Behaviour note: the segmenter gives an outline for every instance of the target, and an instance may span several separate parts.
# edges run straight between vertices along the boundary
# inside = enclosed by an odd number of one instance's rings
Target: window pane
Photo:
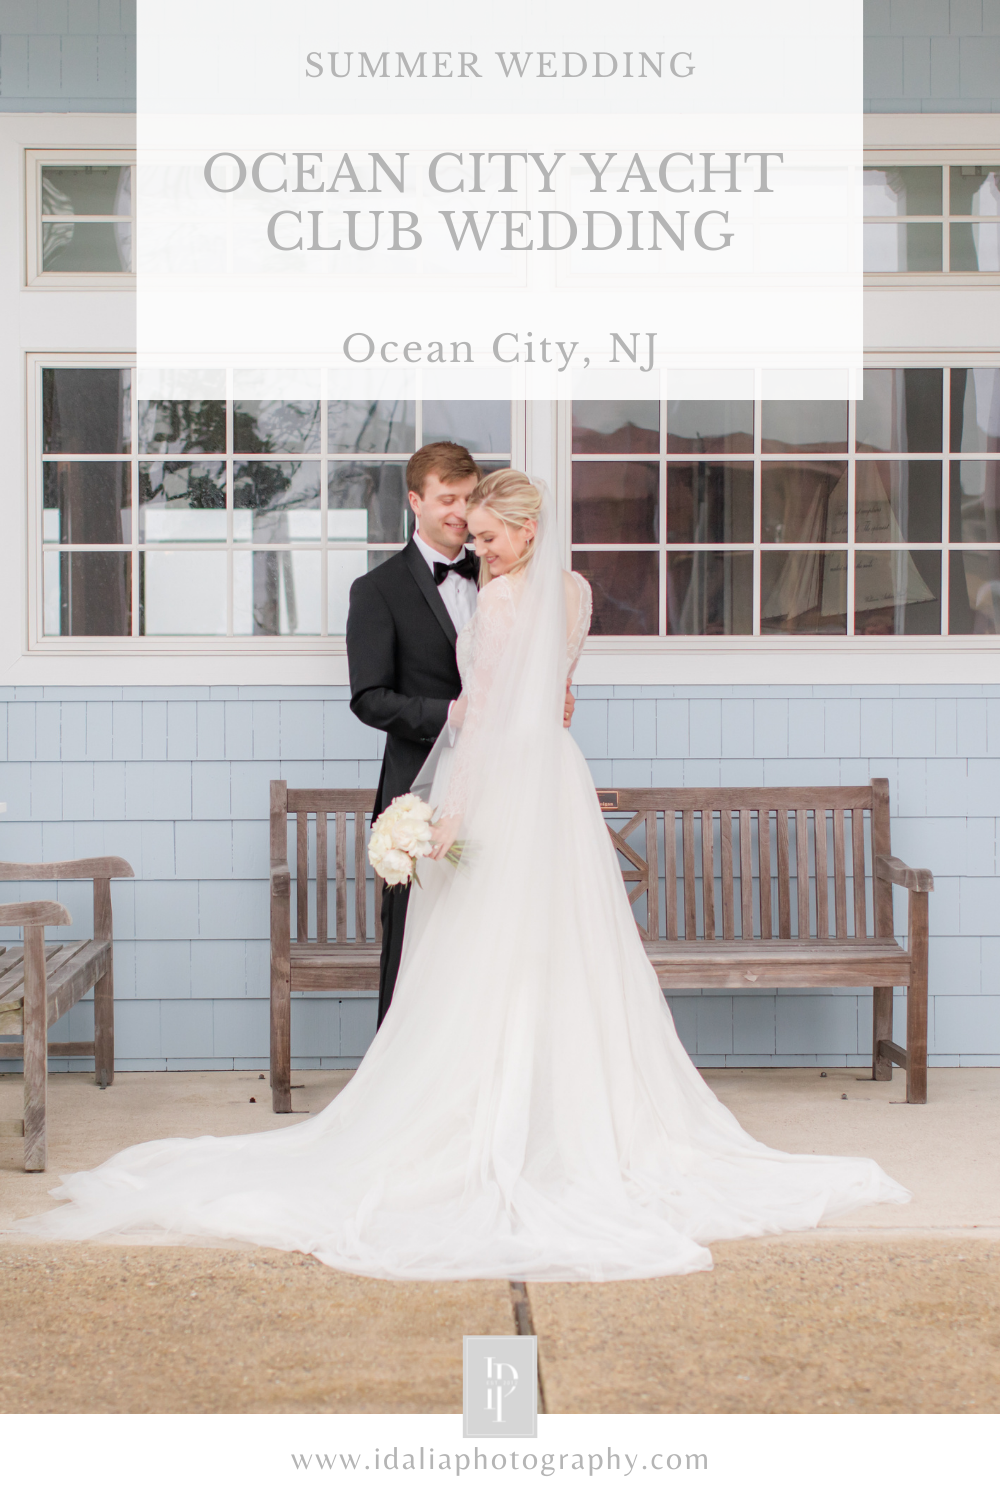
[[[43,469],[43,541],[81,544],[122,544],[131,541],[130,468],[129,463],[81,462],[45,462]]]
[[[942,409],[943,371],[939,369],[867,369],[863,377],[863,399],[856,403],[856,450],[888,452],[940,452],[942,444]]]
[[[43,371],[43,448],[46,453],[116,454],[129,452],[131,444],[131,373],[129,369],[74,369],[48,368]]]
[[[140,553],[140,634],[147,636],[177,635],[181,636],[225,636],[227,629],[227,559],[224,552],[164,552]]]
[[[732,453],[753,451],[753,401],[670,401],[667,410],[667,450],[674,453]]]
[[[971,215],[1000,216],[1000,166],[950,166],[950,211],[952,215]]]
[[[951,223],[950,228],[950,265],[953,272],[997,272],[1000,268],[1000,223]]]
[[[673,635],[752,635],[753,559],[752,553],[698,552],[667,554],[667,633]]]
[[[451,441],[461,444],[474,453],[509,453],[511,445],[511,403],[504,401],[424,401],[422,408],[422,431],[424,444],[440,441]]]
[[[848,473],[846,460],[829,462],[762,464],[761,483],[761,534],[763,542],[782,543],[802,543],[847,540]]]
[[[197,463],[175,462],[139,463],[140,539],[147,542],[202,541],[225,541],[227,536],[225,478],[225,462]]]
[[[316,461],[274,463],[240,462],[234,468],[234,541],[244,541],[252,539],[274,542],[321,540],[320,489],[321,463]]]
[[[59,553],[52,551],[45,554],[43,565],[43,630],[46,635],[71,636],[128,636],[131,631],[131,556],[127,553]]]
[[[746,463],[698,463],[694,464],[669,464],[667,471],[667,542],[753,542],[753,466]]]
[[[938,224],[888,224],[865,223],[863,227],[863,270],[874,273],[903,272],[938,272],[942,270],[942,226]]]
[[[333,401],[328,403],[328,443],[330,452],[387,453],[411,453],[415,447],[415,403],[403,401],[374,401]]]
[[[67,166],[42,166],[42,214],[127,215],[131,213],[131,167],[127,165],[95,164]]]
[[[572,473],[572,538],[574,542],[596,543],[656,542],[659,536],[659,464],[638,462],[604,463],[574,463]]]
[[[238,453],[312,453],[320,450],[320,402],[250,401],[234,401],[234,451]]]
[[[592,635],[656,635],[658,631],[658,591],[659,569],[658,554],[637,552],[605,553],[594,551],[574,551],[571,566],[590,582],[593,593]]]
[[[997,461],[963,460],[952,462],[950,466],[950,534],[952,542],[983,543],[1000,543],[1000,465]]]
[[[233,626],[235,635],[317,635],[320,631],[321,558],[320,552],[282,552],[237,553],[233,559]]]
[[[763,401],[762,406],[762,452],[847,452],[847,401],[804,401]]]
[[[578,453],[632,453],[659,452],[659,403],[655,401],[573,401],[572,406],[572,449]]]
[[[226,453],[226,421],[225,402],[216,400],[163,401],[140,401],[138,405],[139,449],[140,453]]]
[[[940,612],[941,553],[937,552],[884,551],[875,553],[860,551],[855,554],[855,632],[859,635],[939,635],[941,630]]]
[[[938,166],[871,166],[864,169],[863,209],[865,216],[886,216],[893,217],[940,214],[942,210],[942,169]]]
[[[949,632],[954,635],[984,634],[991,635],[1000,634],[1000,552],[953,551],[950,556]]]
[[[329,464],[328,489],[328,536],[331,541],[346,541],[401,542],[406,540],[409,511],[406,500],[405,467],[400,463],[366,464],[340,462]]]
[[[951,422],[950,443],[952,452],[1000,452],[1000,369],[982,368],[978,369],[951,369]]]
[[[346,631],[350,587],[356,578],[374,569],[395,554],[387,551],[329,551],[327,561],[328,601],[327,631],[329,635],[343,635]]]
[[[847,634],[846,602],[847,552],[765,552],[761,556],[761,634]]]
[[[42,271],[47,272],[74,273],[118,273],[131,271],[131,223],[95,223],[64,221],[42,223]]]
[[[940,461],[858,461],[856,469],[856,542],[865,543],[932,542],[941,540],[941,494],[942,466]]]

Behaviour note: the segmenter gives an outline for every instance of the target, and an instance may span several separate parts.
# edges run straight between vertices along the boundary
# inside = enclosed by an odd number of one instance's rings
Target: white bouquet
[[[416,871],[416,859],[430,855],[434,842],[429,828],[435,815],[429,805],[412,792],[396,797],[380,815],[372,826],[368,849],[368,856],[374,870],[390,886],[406,884],[413,880],[420,884]],[[461,856],[461,845],[454,845],[444,857],[456,866]]]

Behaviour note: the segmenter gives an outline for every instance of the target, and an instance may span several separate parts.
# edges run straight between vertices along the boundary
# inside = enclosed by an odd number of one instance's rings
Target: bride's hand
[[[463,726],[467,709],[467,699],[464,693],[452,703],[448,718],[448,723],[451,728],[458,729]]]
[[[445,856],[453,844],[461,822],[461,815],[453,815],[430,825],[430,831],[434,839],[432,850],[428,857],[435,860],[440,860]]]

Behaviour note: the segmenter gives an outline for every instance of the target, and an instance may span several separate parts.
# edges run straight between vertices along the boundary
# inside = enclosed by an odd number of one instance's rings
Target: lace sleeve
[[[568,676],[572,677],[581,656],[584,643],[589,632],[592,615],[592,591],[589,582],[581,575],[575,572],[568,575],[577,586],[578,602],[578,611],[574,621],[571,612],[568,608],[568,655],[570,664]]]
[[[475,615],[468,628],[468,647],[460,652],[460,667],[467,704],[464,722],[458,737],[444,801],[437,811],[440,818],[464,813],[467,804],[472,765],[478,738],[495,672],[501,660],[515,620],[516,609],[510,584],[505,576],[494,580],[480,591]]]

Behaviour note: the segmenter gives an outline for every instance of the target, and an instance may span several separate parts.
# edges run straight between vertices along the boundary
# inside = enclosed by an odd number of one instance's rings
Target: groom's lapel
[[[415,543],[411,539],[404,551],[403,556],[410,571],[452,647],[456,646],[457,636],[455,627],[441,598],[431,572]]]

